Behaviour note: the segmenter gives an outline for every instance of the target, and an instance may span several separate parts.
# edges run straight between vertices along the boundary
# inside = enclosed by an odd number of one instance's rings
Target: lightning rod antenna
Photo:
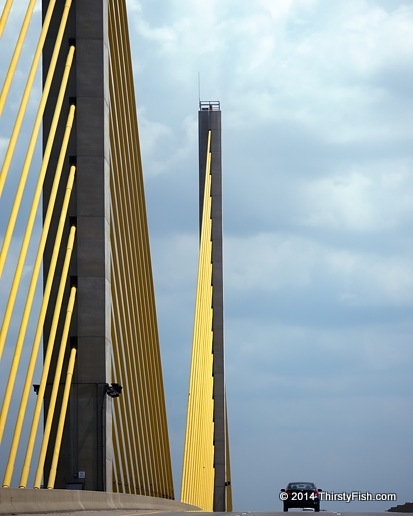
[[[201,85],[200,77],[200,73],[198,70],[198,90],[199,104],[200,106],[201,100],[201,88],[200,83]]]

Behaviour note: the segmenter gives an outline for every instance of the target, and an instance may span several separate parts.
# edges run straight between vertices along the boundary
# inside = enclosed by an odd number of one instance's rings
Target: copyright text
[[[321,501],[343,501],[349,503],[355,501],[397,501],[397,493],[372,493],[368,491],[364,492],[360,491],[345,492],[323,491],[319,491],[319,497]]]

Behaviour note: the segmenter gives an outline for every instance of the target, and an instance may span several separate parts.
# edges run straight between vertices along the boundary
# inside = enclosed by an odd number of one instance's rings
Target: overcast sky
[[[179,499],[190,362],[198,252],[198,190],[197,119],[200,75],[200,100],[219,100],[222,109],[226,381],[228,404],[234,508],[239,511],[280,511],[279,489],[295,479],[313,481],[326,491],[397,492],[399,504],[413,500],[413,377],[413,237],[413,1],[390,0],[134,0],[127,0],[142,154],[176,495]],[[385,510],[396,503],[325,503],[324,508],[338,510]],[[5,152],[4,132],[0,132],[0,152]],[[4,194],[1,210],[5,210],[9,197]],[[0,59],[1,80],[6,66]],[[15,83],[23,84],[24,73]]]
[[[314,481],[324,490],[345,491],[397,492],[399,504],[413,499],[413,378],[413,238],[413,2],[393,0],[240,0],[202,1],[128,0],[131,38],[160,331],[176,489],[179,494],[197,266],[198,225],[197,142],[198,73],[202,100],[220,100],[222,109],[226,371],[234,506],[236,510],[280,510],[279,489],[295,479]],[[385,510],[395,503],[325,503],[323,507],[341,510]]]

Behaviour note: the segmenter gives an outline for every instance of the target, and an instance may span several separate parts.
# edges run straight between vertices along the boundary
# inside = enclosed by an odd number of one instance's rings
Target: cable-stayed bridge
[[[2,488],[67,489],[124,493],[181,501],[209,511],[230,511],[232,506],[224,367],[222,250],[221,115],[219,102],[199,102],[200,248],[186,430],[181,494],[174,492],[152,272],[126,6],[125,0],[33,0],[23,3],[6,0],[0,4],[0,60],[1,74],[0,112],[1,120],[0,177],[1,250],[0,259],[1,324],[0,343],[2,403],[0,418]],[[36,9],[42,9],[42,23],[33,40],[33,14]],[[24,77],[18,103],[11,101],[14,85]],[[22,55],[30,56],[30,67],[20,67]],[[42,74],[42,93],[36,91],[40,70]]]

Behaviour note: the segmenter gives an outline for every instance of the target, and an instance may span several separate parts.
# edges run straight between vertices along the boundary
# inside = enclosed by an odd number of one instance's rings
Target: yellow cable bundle
[[[208,138],[205,185],[203,204],[200,246],[193,341],[187,416],[181,495],[181,501],[201,508],[206,511],[213,511],[214,477],[214,457],[213,390],[213,363],[212,344],[213,340],[212,323],[213,312],[212,307],[212,267],[211,258],[212,248],[211,235],[212,231],[211,208],[211,155],[210,151],[211,133],[209,131]]]

